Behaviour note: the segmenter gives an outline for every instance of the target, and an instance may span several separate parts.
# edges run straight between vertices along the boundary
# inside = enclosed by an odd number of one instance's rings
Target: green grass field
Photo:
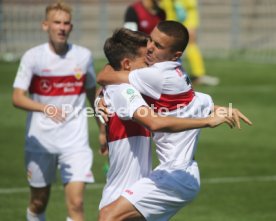
[[[240,61],[218,60],[207,60],[206,64],[208,71],[221,78],[221,84],[216,87],[195,87],[196,90],[209,93],[217,104],[226,105],[230,103],[244,112],[253,122],[255,126],[249,127],[243,124],[241,130],[231,130],[226,125],[213,129],[203,129],[199,143],[196,158],[200,165],[202,182],[201,192],[196,200],[177,214],[172,220],[177,221],[276,221],[276,144],[275,131],[276,119],[275,115],[276,107],[276,64],[264,64],[248,63]],[[24,169],[24,153],[23,149],[25,121],[26,113],[13,107],[11,101],[12,86],[18,63],[0,63],[1,76],[0,87],[1,112],[0,119],[0,141],[1,147],[0,170],[1,177],[0,182],[0,220],[7,221],[23,221],[28,201],[28,189]],[[85,196],[85,206],[86,220],[95,221],[97,216],[97,210],[105,180],[103,165],[107,160],[98,154],[97,128],[93,118],[89,118],[91,145],[94,151],[94,161],[93,170],[97,183],[88,186]],[[62,186],[59,181],[54,185],[47,213],[48,221],[60,221],[65,220],[66,214]],[[95,60],[97,71],[103,64],[104,60]]]

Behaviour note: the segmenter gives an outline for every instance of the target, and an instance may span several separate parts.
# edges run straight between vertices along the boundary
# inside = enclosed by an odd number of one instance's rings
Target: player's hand
[[[99,140],[100,146],[99,153],[104,156],[107,156],[108,154],[108,147],[106,138],[106,134],[104,132],[100,132],[99,136]]]
[[[97,99],[96,97],[95,104],[96,116],[100,119],[101,123],[105,124],[106,123],[108,122],[108,115],[109,113],[106,105],[103,98],[98,97]]]
[[[235,121],[233,117],[229,117],[227,116],[227,112],[223,111],[225,112],[214,111],[208,119],[208,121],[209,127],[214,128],[220,125],[221,124],[226,123],[230,128],[234,128],[235,126]]]
[[[241,129],[240,120],[241,120],[245,123],[251,126],[252,125],[254,124],[244,115],[244,114],[239,111],[239,109],[235,108],[233,108],[232,111],[232,117],[234,118],[235,122],[235,123],[239,129]],[[229,110],[229,114],[231,114],[231,110]]]
[[[43,112],[45,115],[47,117],[54,121],[56,123],[63,123],[65,120],[67,115],[62,109],[57,107],[54,105],[45,105],[44,108]]]
[[[232,128],[236,126],[240,129],[241,129],[241,127],[240,120],[241,120],[247,124],[252,126],[252,122],[242,113],[236,108],[232,108],[220,106],[215,106],[214,111],[214,117],[215,117],[214,121],[217,120],[217,122],[225,120],[225,124],[226,123]]]

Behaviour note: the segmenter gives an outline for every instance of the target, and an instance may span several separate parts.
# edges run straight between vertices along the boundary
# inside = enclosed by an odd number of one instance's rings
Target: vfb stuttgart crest
[[[78,80],[80,80],[83,74],[82,69],[80,68],[75,68],[74,70],[75,74],[75,78]]]

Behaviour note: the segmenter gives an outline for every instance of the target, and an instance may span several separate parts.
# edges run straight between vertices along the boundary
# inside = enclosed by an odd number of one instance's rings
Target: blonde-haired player
[[[95,182],[91,170],[93,155],[89,145],[88,132],[88,125],[85,105],[86,95],[91,104],[93,104],[95,93],[95,75],[91,52],[86,48],[73,44],[68,44],[68,39],[73,27],[71,20],[71,7],[64,3],[54,3],[46,7],[45,18],[42,24],[43,30],[48,33],[48,42],[32,48],[23,55],[14,83],[13,104],[17,107],[28,111],[27,127],[25,142],[25,161],[30,189],[30,199],[27,211],[27,221],[42,221],[46,220],[45,212],[50,195],[51,185],[54,181],[57,168],[60,168],[61,178],[63,183],[68,214],[67,221],[84,221],[83,204],[83,195],[86,182]]]

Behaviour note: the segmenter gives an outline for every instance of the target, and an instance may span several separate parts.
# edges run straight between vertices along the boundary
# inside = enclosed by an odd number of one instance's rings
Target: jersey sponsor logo
[[[45,92],[43,93],[48,93],[52,88],[52,86],[49,80],[45,79],[43,79],[40,81],[40,85],[39,86],[41,91]]]
[[[75,75],[63,76],[42,76],[34,75],[31,82],[30,90],[29,90],[31,94],[37,94],[45,96],[56,96],[73,95],[77,95],[83,93],[85,89],[84,86],[85,79],[85,75],[82,74],[81,76],[78,76],[78,79]]]
[[[137,136],[150,137],[150,131],[145,128],[142,126],[130,120],[122,120],[116,115],[118,114],[114,114],[109,120],[107,124],[108,136],[108,141],[110,142],[123,139],[125,138]]]
[[[170,111],[175,110],[179,107],[182,106],[187,106],[193,99],[195,95],[193,89],[183,93],[177,94],[161,94],[161,97],[157,100],[145,95],[143,95],[143,97],[148,104],[150,106],[154,105],[154,111],[156,112],[169,110]]]

